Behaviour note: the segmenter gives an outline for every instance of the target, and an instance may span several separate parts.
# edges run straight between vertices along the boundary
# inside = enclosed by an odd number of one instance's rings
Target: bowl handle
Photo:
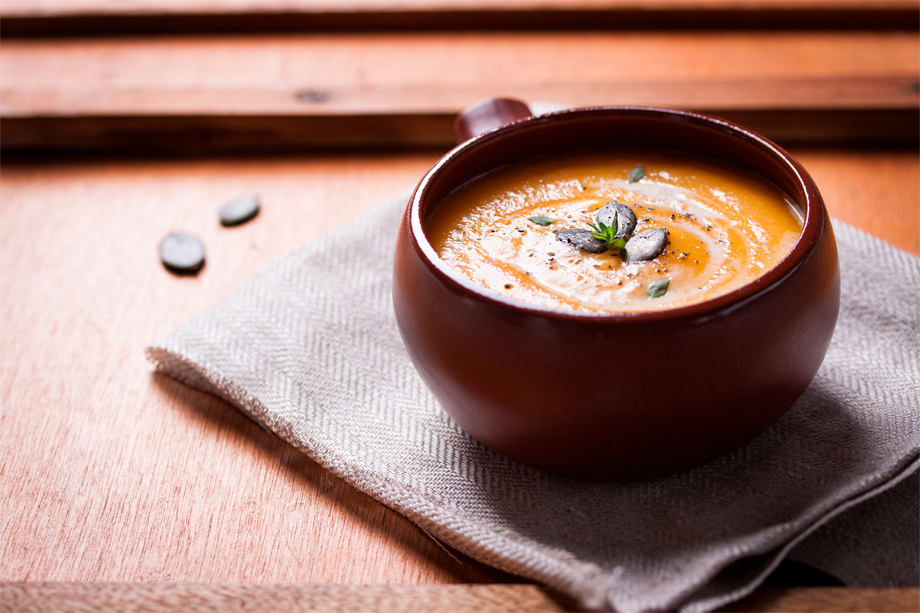
[[[524,119],[532,116],[533,114],[527,105],[520,100],[508,98],[488,98],[479,101],[463,110],[456,118],[454,124],[454,131],[458,144],[469,139],[517,120]]]

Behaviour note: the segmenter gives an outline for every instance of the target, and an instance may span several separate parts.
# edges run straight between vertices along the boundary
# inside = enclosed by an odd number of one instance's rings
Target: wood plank
[[[6,0],[0,10],[5,38],[33,36],[129,35],[162,33],[291,32],[342,30],[497,29],[515,30],[540,28],[611,29],[765,28],[804,29],[890,29],[915,30],[920,8],[910,0],[748,0],[743,3],[733,0],[436,0],[238,0],[231,2],[208,0],[146,0],[127,3],[104,0]]]
[[[464,612],[476,611],[541,612],[571,610],[534,585],[376,586],[288,585],[168,584],[19,584],[0,584],[0,596],[11,611],[35,613],[41,611],[185,611],[197,613],[217,612],[272,611],[278,613],[295,613],[305,611],[397,611]]]
[[[4,162],[0,168],[0,359],[0,560],[0,582],[222,583],[415,585],[511,582],[515,579],[442,547],[409,521],[356,491],[222,401],[151,373],[141,349],[222,298],[269,263],[417,181],[435,160],[436,154],[387,154],[205,160],[144,160]],[[832,215],[920,256],[920,215],[915,197],[920,178],[920,151],[804,149],[792,151],[816,179]],[[174,229],[194,232],[206,245],[208,262],[197,278],[168,275],[157,260],[157,244]],[[251,223],[230,229],[219,226],[216,209],[226,200],[251,192],[261,195],[264,210]]]
[[[251,114],[258,116],[295,116],[321,113],[330,117],[354,115],[426,115],[455,111],[463,101],[485,97],[499,88],[511,89],[515,97],[526,100],[577,98],[584,105],[615,104],[649,105],[720,110],[855,110],[865,109],[914,110],[918,102],[917,77],[902,75],[818,77],[712,78],[703,82],[687,80],[662,81],[634,78],[608,82],[592,83],[577,79],[555,81],[551,84],[507,83],[408,83],[385,86],[380,83],[342,83],[306,88],[277,84],[273,87],[265,84],[223,90],[204,87],[186,89],[150,86],[124,87],[103,84],[104,89],[93,90],[93,84],[84,82],[80,87],[54,86],[1,89],[3,117],[90,115],[131,116],[157,115],[190,116]]]
[[[854,613],[877,612],[904,613],[920,611],[920,589],[915,588],[893,589],[875,589],[831,588],[816,588],[767,589],[757,591],[752,596],[721,609],[725,611],[750,612],[763,611],[772,611],[794,613]]]
[[[406,519],[351,488],[223,402],[151,372],[142,350],[187,318],[209,307],[268,263],[416,181],[435,158],[429,155],[362,156],[220,161],[3,164],[0,174],[0,314],[0,419],[4,433],[0,445],[0,581],[210,582],[392,584],[507,582],[508,577],[441,546]],[[157,259],[158,242],[174,229],[195,232],[207,246],[207,266],[195,279],[167,274]],[[231,229],[220,227],[216,211],[224,201],[248,193],[260,193],[264,209],[253,222]]]
[[[448,146],[452,141],[450,126],[455,113],[482,97],[505,95],[530,100],[553,100],[572,105],[631,104],[691,109],[731,118],[781,142],[825,140],[916,143],[918,131],[918,34],[790,33],[736,34],[568,34],[367,35],[68,41],[7,41],[0,49],[0,126],[5,150],[45,148],[65,150],[136,147],[168,152],[240,151],[248,147],[291,149],[317,147]]]
[[[915,150],[892,151],[834,150],[806,148],[791,150],[814,179],[832,216],[857,227],[915,255],[920,255],[920,211],[917,186],[920,186],[920,154]]]
[[[567,611],[578,610],[566,601],[553,596],[533,585],[379,586],[283,585],[176,584],[105,584],[20,583],[0,585],[0,595],[10,610],[25,613],[52,611],[186,611],[198,613],[217,611],[231,613],[256,610],[269,610],[281,613],[305,611],[396,611],[419,610],[435,612],[494,611]],[[729,611],[807,613],[831,611],[840,612],[904,612],[917,610],[920,589],[770,588],[720,610]]]
[[[0,118],[1,147],[3,154],[120,155],[187,156],[308,153],[323,150],[341,151],[364,150],[443,149],[455,143],[452,128],[454,112],[420,115],[359,115],[353,116],[221,115],[178,117],[169,115],[113,116],[86,115],[59,117]],[[819,108],[800,111],[766,110],[725,110],[704,108],[688,109],[736,122],[786,147],[813,144],[852,146],[887,146],[916,147],[920,133],[920,117],[913,111],[882,109],[839,110]]]

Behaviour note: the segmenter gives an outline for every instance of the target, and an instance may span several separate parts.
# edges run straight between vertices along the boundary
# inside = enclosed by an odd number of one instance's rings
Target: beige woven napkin
[[[920,260],[844,224],[835,224],[841,256],[843,307],[830,352],[817,377],[800,401],[768,432],[735,453],[690,472],[650,482],[607,484],[557,478],[514,463],[471,440],[439,407],[417,376],[404,350],[391,309],[391,271],[396,228],[408,194],[403,194],[276,262],[211,309],[183,325],[146,352],[159,371],[224,398],[358,488],[408,517],[433,535],[477,559],[573,596],[584,606],[628,611],[673,608],[695,611],[709,610],[748,594],[797,544],[803,558],[857,584],[917,583],[917,480],[908,476],[917,469],[920,444],[920,353],[918,347]],[[356,252],[346,234],[381,237]]]

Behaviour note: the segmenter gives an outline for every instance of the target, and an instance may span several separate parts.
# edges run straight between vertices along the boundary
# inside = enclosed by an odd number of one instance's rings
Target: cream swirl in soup
[[[757,176],[710,162],[675,155],[645,154],[588,155],[536,160],[503,168],[464,184],[439,204],[425,222],[426,234],[442,260],[476,283],[514,299],[541,306],[568,310],[616,313],[659,310],[701,302],[742,287],[776,265],[789,253],[803,229],[800,209],[776,187]],[[597,210],[613,201],[627,205],[636,215],[635,235],[651,228],[665,227],[669,237],[662,253],[647,261],[631,261],[614,245],[602,253],[590,253],[560,239],[555,231],[597,227]],[[629,173],[641,165],[645,173],[638,179]],[[660,289],[666,279],[666,292],[649,292],[650,285]]]

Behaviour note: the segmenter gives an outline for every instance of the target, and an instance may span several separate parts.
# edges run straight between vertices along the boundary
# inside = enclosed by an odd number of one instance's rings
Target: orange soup
[[[800,233],[803,221],[798,207],[771,184],[758,177],[714,163],[671,155],[643,153],[639,156],[594,154],[532,161],[525,164],[509,166],[473,180],[449,195],[425,221],[426,234],[441,258],[464,275],[484,287],[531,304],[568,310],[607,313],[661,310],[700,302],[735,290],[771,269],[790,252]],[[617,225],[621,234],[634,214],[635,227],[619,241],[611,240],[598,219],[617,205]],[[653,235],[662,239],[651,259],[634,261],[638,237]],[[573,230],[582,237],[595,233],[592,246],[601,245],[599,254],[570,240]]]

